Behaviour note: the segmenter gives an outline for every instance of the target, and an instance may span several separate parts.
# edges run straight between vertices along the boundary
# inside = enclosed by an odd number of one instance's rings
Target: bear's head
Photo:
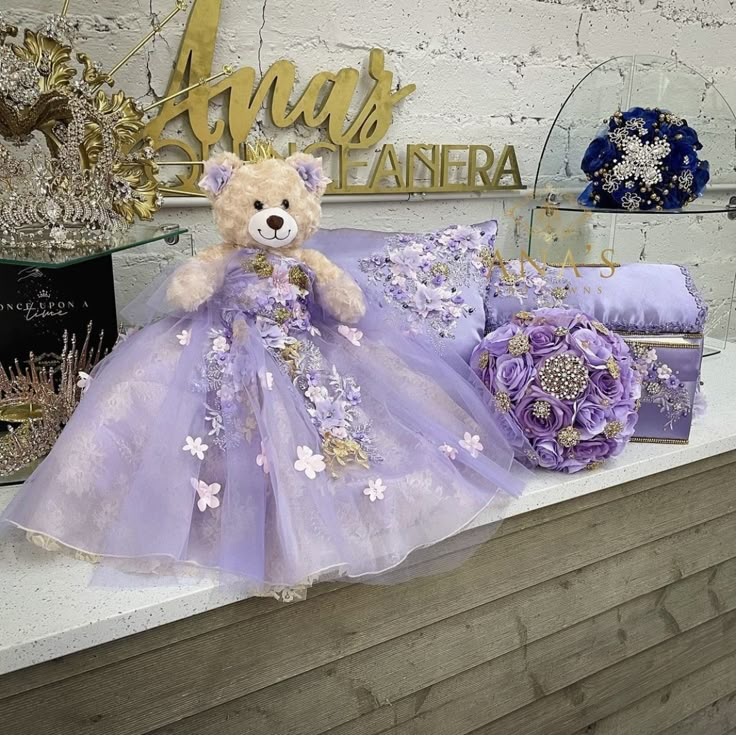
[[[255,163],[241,162],[234,154],[224,153],[207,161],[199,185],[212,201],[215,222],[221,235],[227,243],[238,246],[264,249],[297,248],[318,230],[321,215],[320,200],[329,181],[323,173],[321,159],[300,152],[285,159],[267,159]]]

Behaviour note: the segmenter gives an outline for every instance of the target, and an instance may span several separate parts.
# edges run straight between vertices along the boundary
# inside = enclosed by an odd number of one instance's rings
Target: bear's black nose
[[[267,225],[275,231],[278,231],[283,226],[284,222],[283,218],[279,216],[275,215],[270,215],[266,221]]]

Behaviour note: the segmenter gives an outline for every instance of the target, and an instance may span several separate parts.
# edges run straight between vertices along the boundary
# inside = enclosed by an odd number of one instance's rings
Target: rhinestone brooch
[[[547,359],[539,372],[539,378],[542,389],[553,397],[563,400],[575,400],[584,392],[588,384],[588,372],[580,357],[569,354],[562,354]]]

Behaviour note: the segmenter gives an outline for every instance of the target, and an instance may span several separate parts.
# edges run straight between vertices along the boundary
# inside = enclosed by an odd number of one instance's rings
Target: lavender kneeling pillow
[[[497,229],[497,222],[493,220],[472,226],[455,225],[428,233],[390,233],[353,229],[320,230],[309,242],[309,246],[321,251],[353,276],[366,293],[370,309],[386,309],[387,320],[430,338],[438,352],[448,351],[460,355],[466,362],[483,335],[485,324],[484,299]]]
[[[564,305],[577,309],[592,316],[610,328],[623,333],[648,334],[698,334],[703,332],[707,314],[707,306],[698,291],[688,270],[683,266],[667,264],[637,263],[618,265],[613,273],[608,266],[578,267],[578,275],[570,268],[563,269],[548,267],[542,276],[529,263],[525,263],[523,277],[519,260],[506,263],[506,275],[494,266],[486,301],[486,330],[490,331],[508,322],[516,311]]]

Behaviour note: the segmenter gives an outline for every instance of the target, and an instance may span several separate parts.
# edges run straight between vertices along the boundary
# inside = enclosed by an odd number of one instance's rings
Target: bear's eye
[[[264,203],[259,200],[255,200],[254,204],[254,208],[259,211],[263,209],[264,207]]]
[[[289,208],[289,203],[288,199],[284,199],[282,202],[282,207],[284,210],[288,210]]]

